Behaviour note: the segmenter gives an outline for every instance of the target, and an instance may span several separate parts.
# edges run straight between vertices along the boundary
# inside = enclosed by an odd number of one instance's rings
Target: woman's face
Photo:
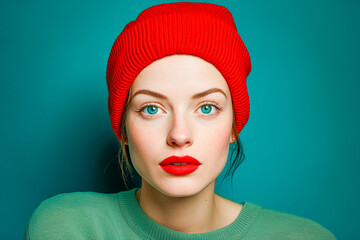
[[[129,92],[130,102],[127,111],[125,124],[130,155],[133,165],[143,180],[159,191],[168,196],[177,197],[188,196],[198,193],[210,184],[215,184],[215,180],[225,166],[232,136],[233,110],[231,96],[226,82],[221,73],[210,63],[196,56],[175,54],[155,61],[142,70],[133,83]],[[166,171],[159,165],[164,159],[174,155],[179,156],[187,155],[197,159],[201,163],[195,171],[189,174],[181,175],[172,174]]]

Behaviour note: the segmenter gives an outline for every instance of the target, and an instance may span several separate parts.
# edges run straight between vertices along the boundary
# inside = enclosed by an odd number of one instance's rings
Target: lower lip
[[[165,171],[171,174],[178,175],[184,175],[189,174],[195,171],[200,165],[188,164],[184,165],[169,165],[161,166]]]

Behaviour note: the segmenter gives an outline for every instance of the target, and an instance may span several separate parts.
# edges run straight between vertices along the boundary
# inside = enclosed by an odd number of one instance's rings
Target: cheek
[[[140,129],[134,128],[130,125],[127,129],[128,144],[130,157],[133,166],[139,175],[143,178],[143,174],[141,174],[147,170],[146,165],[144,164],[146,161],[145,156],[149,154],[149,150],[145,147],[148,146],[147,140],[148,138],[143,138],[143,133]]]
[[[160,142],[160,133],[157,129],[147,127],[144,123],[139,123],[136,119],[128,118],[128,125],[126,126],[130,156],[133,164],[143,168],[145,162],[150,162],[153,160],[157,160],[155,155],[154,157],[154,152],[157,152],[156,148],[160,146],[154,143]]]
[[[230,138],[232,126],[232,121],[230,117],[225,117],[219,121],[219,124],[216,124],[216,127],[213,127],[211,133],[206,138],[205,142],[208,142],[214,150],[222,152],[224,151],[228,151],[229,146],[230,142]]]
[[[147,146],[149,146],[150,139],[152,138],[148,134],[146,138],[145,136],[145,132],[140,129],[135,127],[129,126],[127,133],[128,133],[128,142],[129,148],[131,155],[135,155],[136,156],[131,156],[132,159],[137,159],[139,156],[136,155],[142,155],[147,154]]]
[[[229,146],[229,142],[230,134],[229,132],[224,130],[224,128],[221,128],[216,131],[213,136],[217,136],[216,137],[212,137],[208,139],[212,142],[208,143],[211,145],[211,149],[213,149],[219,153],[221,155],[226,154],[227,156],[227,153]],[[225,151],[226,153],[224,153]]]
[[[211,163],[209,162],[212,166],[216,166],[216,174],[219,174],[219,170],[221,172],[226,164],[228,158],[229,150],[229,141],[231,128],[229,124],[222,124],[222,126],[214,128],[207,134],[202,136],[201,152],[206,155],[203,155],[205,159],[211,159]]]

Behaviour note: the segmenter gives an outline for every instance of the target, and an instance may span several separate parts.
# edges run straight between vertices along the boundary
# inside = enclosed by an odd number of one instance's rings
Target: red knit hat
[[[106,75],[109,95],[108,100],[108,108],[112,127],[115,134],[120,142],[120,126],[124,105],[132,83],[138,74],[147,66],[156,60],[172,54],[187,54],[197,56],[213,64],[221,73],[226,80],[232,97],[238,134],[242,130],[249,117],[249,101],[246,83],[246,78],[251,70],[250,56],[241,38],[238,33],[232,16],[228,9],[222,6],[206,3],[179,2],[156,5],[141,12],[135,21],[129,22],[114,42],[109,56]]]

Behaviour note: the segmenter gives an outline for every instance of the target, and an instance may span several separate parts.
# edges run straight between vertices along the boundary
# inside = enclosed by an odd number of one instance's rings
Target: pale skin
[[[216,177],[221,173],[226,163],[230,144],[236,140],[232,130],[233,118],[233,107],[229,88],[221,73],[210,63],[195,56],[180,54],[175,54],[155,61],[142,70],[133,83],[129,93],[130,101],[125,122],[126,135],[130,153],[131,160],[136,170],[142,178],[142,186],[136,193],[137,198],[140,206],[147,216],[161,225],[176,231],[187,233],[199,233],[211,231],[228,226],[237,218],[242,209],[242,205],[222,198],[214,192]],[[196,171],[186,175],[173,175],[163,170],[159,164],[163,159],[173,155],[180,156],[189,155],[197,159],[201,164]]]

